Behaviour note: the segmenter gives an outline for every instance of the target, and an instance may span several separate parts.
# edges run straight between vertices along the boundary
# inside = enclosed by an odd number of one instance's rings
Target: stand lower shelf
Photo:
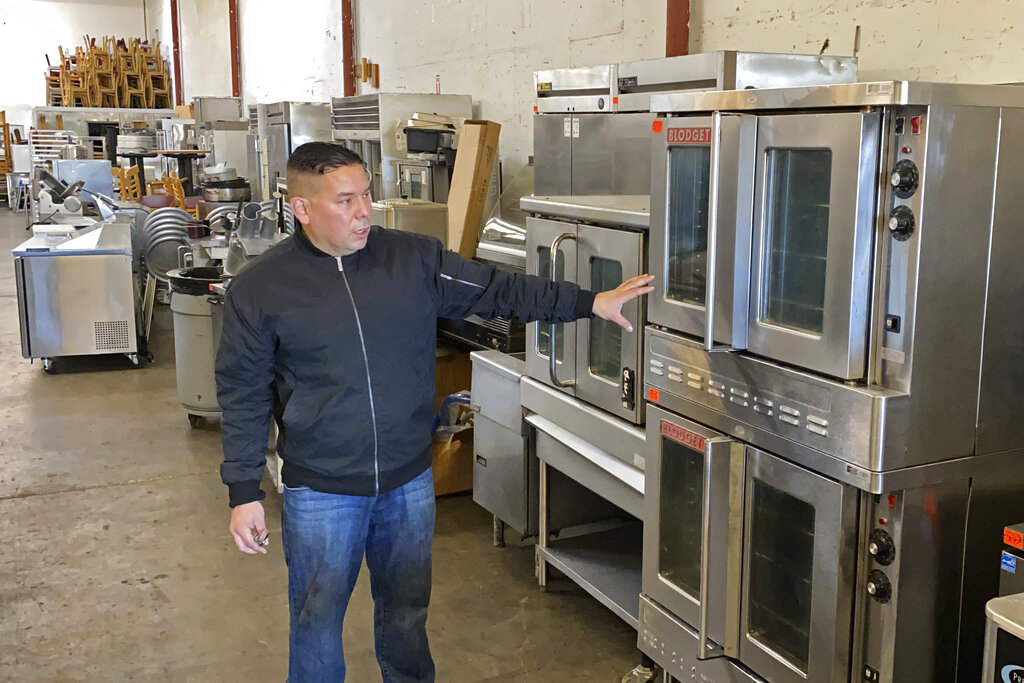
[[[536,547],[537,557],[563,573],[634,628],[638,628],[639,597],[641,589],[642,524],[636,523],[613,529],[560,540],[551,540],[549,547]]]

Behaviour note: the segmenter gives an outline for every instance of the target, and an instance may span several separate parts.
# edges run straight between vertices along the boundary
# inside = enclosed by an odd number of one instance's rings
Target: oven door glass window
[[[685,146],[671,148],[668,153],[669,158],[668,221],[668,276],[666,284],[666,299],[704,306],[706,299],[707,246],[711,147],[705,146]]]
[[[592,375],[618,383],[622,366],[622,328],[616,323],[596,317],[590,320],[589,331],[589,370]],[[590,265],[592,290],[597,291],[605,291],[613,289],[622,283],[622,265],[617,261],[600,258],[592,258]]]
[[[551,252],[549,247],[541,247],[538,251],[538,277],[559,281],[564,279],[564,271],[565,263],[564,256],[560,251],[556,260],[554,277],[552,277],[551,266]],[[537,345],[540,355],[551,358],[550,324],[539,323],[536,327],[538,340]],[[560,361],[564,360],[564,325],[557,325],[555,336],[556,354],[555,358]]]
[[[701,575],[702,525],[704,486],[704,454],[688,448],[671,439],[661,438],[661,484],[659,492],[658,571],[662,579],[697,598],[700,592]]]
[[[762,319],[768,323],[818,336],[823,332],[832,162],[832,151],[827,149],[769,149],[766,173],[765,226],[767,252],[764,295],[762,299]]]
[[[811,609],[814,550],[815,508],[810,504],[756,479],[753,484],[753,507],[751,531],[748,549],[751,554],[749,573],[749,635],[785,658],[802,672],[807,672],[810,653]]]

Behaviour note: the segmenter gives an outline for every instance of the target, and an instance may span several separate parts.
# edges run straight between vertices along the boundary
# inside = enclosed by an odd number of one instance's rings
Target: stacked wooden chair
[[[95,106],[116,108],[119,103],[118,97],[117,80],[113,55],[114,39],[104,37],[102,47],[96,47],[95,39],[87,40],[88,46],[89,72],[89,83],[90,95]]]
[[[130,39],[129,41],[119,40],[115,52],[118,70],[118,98],[120,106],[126,108],[146,108],[146,97],[144,77],[138,49],[139,39]]]
[[[97,39],[85,36],[85,48],[77,47],[65,54],[63,47],[57,47],[61,63],[56,67],[52,66],[47,55],[48,69],[46,73],[46,100],[49,106],[71,106],[137,108],[169,108],[173,107],[168,63],[161,56],[159,42],[143,42],[136,38],[124,40],[106,36],[98,46]]]
[[[173,108],[170,89],[170,79],[168,75],[168,64],[162,57],[160,51],[160,43],[157,41],[151,45],[143,42],[139,47],[139,54],[143,70],[147,104],[148,108]]]

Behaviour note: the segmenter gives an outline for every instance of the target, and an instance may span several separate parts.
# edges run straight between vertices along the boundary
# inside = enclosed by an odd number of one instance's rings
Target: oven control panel
[[[904,492],[870,496],[868,505],[867,518],[870,530],[859,546],[859,586],[856,592],[861,601],[864,623],[863,636],[864,640],[861,667],[864,681],[893,681],[893,669],[894,665],[892,644],[896,638],[896,621],[900,572],[900,546],[902,541]]]
[[[887,415],[905,394],[884,389],[850,385],[816,376],[740,353],[707,352],[698,341],[649,325],[645,330],[644,397],[650,402],[662,405],[687,417],[688,405],[695,403],[754,429],[740,435],[738,427],[726,431],[756,446],[770,449],[773,443],[761,442],[759,432],[795,442],[849,463],[845,480],[856,485],[866,484],[870,476],[868,470],[877,470],[877,451],[872,448],[885,436],[872,431],[885,428]]]

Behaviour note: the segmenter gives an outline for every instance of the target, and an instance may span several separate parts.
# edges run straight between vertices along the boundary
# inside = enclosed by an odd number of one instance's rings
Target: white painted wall
[[[77,0],[73,2],[55,2],[51,0],[0,0],[0,62],[4,69],[0,84],[0,109],[7,110],[8,122],[30,126],[32,107],[45,105],[44,75],[46,71],[46,54],[55,66],[59,64],[58,45],[73,51],[75,45],[84,45],[83,35],[97,36],[140,37],[144,35],[143,0]]]
[[[442,92],[472,95],[477,116],[502,123],[500,152],[507,180],[532,154],[533,72],[541,68],[586,66],[665,56],[665,0],[436,0],[413,3],[400,0],[353,0],[356,14],[356,55],[380,64],[381,91],[434,92],[436,75],[440,75]]]
[[[435,76],[440,75],[442,92],[471,94],[477,116],[502,122],[501,152],[507,175],[524,162],[532,150],[532,73],[539,68],[581,66],[664,56],[666,0],[354,0],[356,55],[380,64],[381,91],[434,92]],[[1017,48],[1024,38],[1024,3],[1009,0],[692,0],[691,52],[725,49],[817,53],[828,39],[827,54],[852,54],[856,27],[861,26],[859,57],[861,79],[901,78],[985,82],[1024,81],[1024,63]],[[286,9],[272,0],[240,0],[243,99],[247,103],[295,99],[324,101],[342,92],[340,2],[336,0],[291,0]],[[230,69],[225,56],[222,69],[206,50],[196,62],[228,92],[230,88]],[[227,51],[226,3],[213,3],[225,14],[220,45]],[[357,81],[357,92],[374,91]],[[180,0],[194,6],[199,0]]]
[[[224,0],[178,0],[180,50],[185,103],[190,103],[195,96],[232,96],[230,53],[230,39],[228,15],[228,3]],[[274,21],[273,16],[267,16],[268,21]]]
[[[341,21],[341,0],[291,0],[292,11],[284,11],[281,3],[275,0],[239,0],[242,96],[244,104],[284,101],[308,101],[325,102],[343,93]]]
[[[859,74],[861,80],[900,79],[987,83],[1024,81],[1024,60],[1019,49],[1024,42],[1024,4],[1015,0],[783,0],[692,0],[691,51],[727,49],[785,52],[819,52],[828,39],[827,54],[852,55],[857,25],[861,27]]]

